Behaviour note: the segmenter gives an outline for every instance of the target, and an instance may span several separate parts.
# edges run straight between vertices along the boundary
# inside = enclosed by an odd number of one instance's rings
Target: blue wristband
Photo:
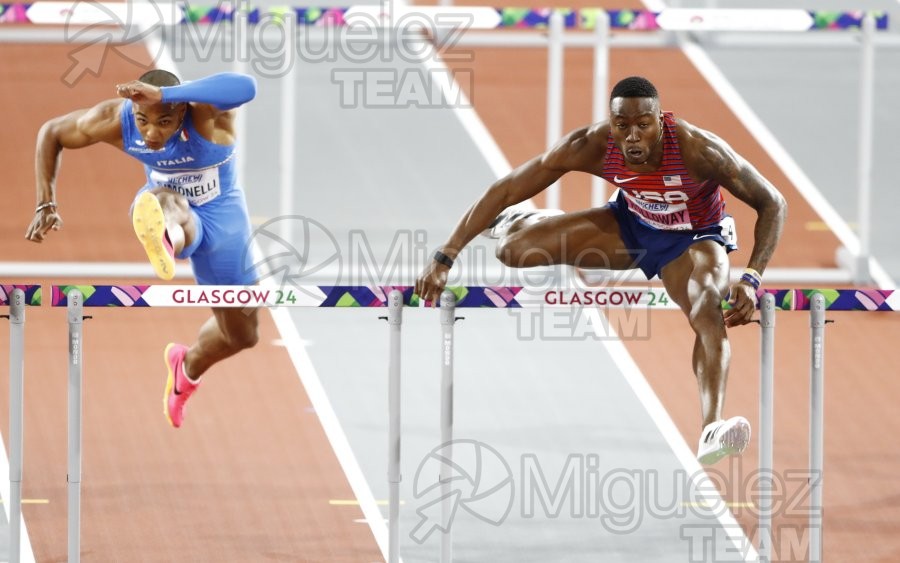
[[[761,279],[748,272],[743,274],[740,279],[742,281],[747,283],[752,286],[754,290],[758,290],[761,284]]]

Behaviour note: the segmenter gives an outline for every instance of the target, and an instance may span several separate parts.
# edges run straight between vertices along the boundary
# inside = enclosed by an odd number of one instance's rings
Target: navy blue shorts
[[[251,227],[244,192],[235,187],[202,206],[189,206],[196,225],[196,234],[190,246],[185,248],[177,257],[181,259],[190,259],[196,282],[201,285],[252,285],[257,282],[258,276],[249,247],[251,236]],[[137,195],[153,187],[143,186]]]
[[[664,231],[648,226],[629,210],[623,195],[619,192],[617,199],[608,203],[609,208],[613,211],[618,223],[621,237],[636,264],[644,273],[649,280],[659,275],[664,266],[681,255],[691,245],[702,240],[712,240],[722,245],[728,253],[737,249],[736,236],[725,238],[722,224],[703,230]],[[724,221],[734,222],[728,215]]]

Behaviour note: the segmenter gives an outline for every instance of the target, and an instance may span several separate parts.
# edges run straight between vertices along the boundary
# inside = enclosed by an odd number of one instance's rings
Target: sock
[[[174,245],[172,244],[171,239],[168,233],[167,227],[164,231],[164,241],[168,251],[170,255],[174,257],[175,253]]]

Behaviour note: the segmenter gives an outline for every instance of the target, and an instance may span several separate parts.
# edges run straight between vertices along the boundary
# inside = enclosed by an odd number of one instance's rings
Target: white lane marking
[[[328,439],[350,485],[383,556],[387,559],[388,549],[388,530],[380,510],[330,401],[298,331],[287,308],[275,308],[269,310],[283,341],[299,378],[307,393]]]

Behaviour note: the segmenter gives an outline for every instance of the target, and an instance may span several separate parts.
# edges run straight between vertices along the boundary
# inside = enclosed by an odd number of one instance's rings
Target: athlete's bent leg
[[[257,309],[248,310],[215,308],[213,317],[206,322],[201,329],[197,343],[190,348],[180,344],[172,343],[167,346],[164,355],[168,371],[163,401],[164,413],[170,424],[178,429],[184,422],[187,401],[198,388],[200,376],[212,365],[244,349],[252,347],[258,342],[257,319]]]
[[[496,253],[499,260],[507,266],[521,268],[564,264],[587,268],[601,268],[617,270],[633,268],[633,259],[621,238],[617,221],[611,209],[604,207],[547,217],[532,224],[517,225],[499,240]]]
[[[142,245],[157,276],[165,280],[172,280],[175,274],[175,257],[183,257],[182,252],[195,241],[199,242],[200,230],[185,198],[164,188],[157,188],[150,190],[141,190],[132,205],[132,222],[135,234]]]
[[[156,196],[165,217],[166,232],[177,256],[186,248],[190,247],[196,235],[196,226],[187,199],[182,195],[165,188],[155,188],[149,191]]]
[[[227,308],[213,308],[214,315],[201,327],[197,342],[187,351],[185,359],[185,368],[189,379],[196,380],[214,364],[243,350],[254,347],[258,342],[258,315],[256,309]]]
[[[721,308],[721,302],[728,286],[728,264],[724,249],[714,242],[706,241],[693,244],[679,257],[664,267],[661,273],[666,288],[673,300],[682,308],[695,334],[693,365],[700,391],[703,424],[697,452],[698,460],[705,465],[712,464],[729,455],[742,453],[750,441],[750,424],[745,418],[738,416],[722,421],[722,415],[730,357],[730,349]]]

